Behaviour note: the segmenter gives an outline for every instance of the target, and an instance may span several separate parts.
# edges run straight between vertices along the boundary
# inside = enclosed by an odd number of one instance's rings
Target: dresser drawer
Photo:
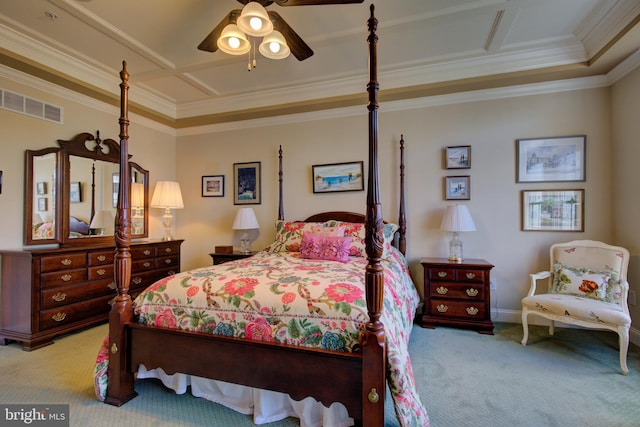
[[[455,276],[456,270],[452,268],[438,267],[432,267],[428,269],[428,278],[431,280],[456,280]]]
[[[438,300],[434,299],[430,301],[431,313],[444,317],[454,317],[474,319],[484,319],[485,315],[485,306],[483,302],[462,301],[456,300]]]
[[[130,289],[139,289],[139,288],[143,289],[155,282],[158,277],[158,272],[152,269],[151,271],[133,274],[132,273],[131,280]]]
[[[43,273],[61,270],[82,268],[86,266],[86,255],[84,252],[80,253],[73,252],[67,254],[41,256],[41,272]]]
[[[138,260],[146,258],[151,258],[155,256],[155,251],[153,246],[143,246],[137,247],[133,246],[130,250],[133,261]]]
[[[108,279],[114,279],[114,264],[105,265],[90,267],[88,269],[88,280],[93,281],[91,280]]]
[[[456,282],[431,282],[429,286],[429,294],[431,298],[439,298],[460,299],[484,301],[485,297],[484,288],[483,284],[479,283],[475,284],[470,283],[468,284]]]
[[[113,297],[113,295],[75,303],[52,309],[41,311],[40,316],[40,329],[49,329],[62,326],[80,321],[84,321],[92,317],[102,315],[106,315],[110,310],[109,302]]]
[[[170,256],[160,257],[156,258],[156,262],[155,267],[159,269],[169,267],[173,267],[177,269],[179,268],[179,257],[180,256],[176,255],[174,256]]]
[[[89,266],[104,265],[109,264],[113,264],[115,256],[115,250],[108,250],[110,251],[90,252],[88,258],[89,258],[88,263]]]
[[[83,282],[87,280],[87,269],[86,268],[82,269],[70,270],[65,270],[42,274],[42,286],[43,288],[59,286],[68,285],[79,282]]]
[[[80,301],[108,295],[115,296],[115,282],[112,280],[102,280],[86,284],[74,285],[44,290],[41,295],[42,301],[42,309],[48,309],[68,305]]]
[[[168,242],[160,244],[156,246],[156,256],[159,257],[167,255],[178,255],[180,252],[180,242]]]
[[[150,259],[145,259],[132,262],[132,272],[139,272],[144,271],[151,270],[155,268],[155,260],[152,258],[148,258]]]

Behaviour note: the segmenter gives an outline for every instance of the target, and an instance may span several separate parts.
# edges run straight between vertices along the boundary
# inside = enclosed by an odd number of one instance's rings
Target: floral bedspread
[[[158,326],[302,346],[349,352],[357,351],[359,332],[363,329],[368,318],[365,298],[364,273],[368,259],[354,256],[346,263],[331,261],[302,259],[299,252],[259,253],[251,257],[223,264],[183,272],[158,281],[137,297],[134,304],[139,323],[151,326]],[[388,259],[383,260],[385,285],[382,320],[385,326],[387,346],[387,364],[389,384],[398,418],[403,426],[425,426],[429,423],[426,411],[417,394],[408,351],[408,343],[419,296],[411,279],[406,261],[398,251],[394,250]]]

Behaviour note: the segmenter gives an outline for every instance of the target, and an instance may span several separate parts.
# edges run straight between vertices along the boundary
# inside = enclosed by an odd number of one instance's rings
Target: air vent
[[[61,124],[62,124],[62,107],[57,106],[43,102],[43,101],[27,97],[20,94],[4,90],[0,90],[0,107],[4,109],[16,112]]]

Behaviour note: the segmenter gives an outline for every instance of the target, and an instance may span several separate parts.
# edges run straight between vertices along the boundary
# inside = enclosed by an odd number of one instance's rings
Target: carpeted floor
[[[472,331],[441,327],[431,330],[414,326],[410,347],[415,376],[419,384],[419,391],[428,410],[432,427],[569,426],[640,426],[640,352],[637,346],[631,346],[628,359],[630,376],[621,376],[618,358],[617,335],[607,332],[598,332],[575,329],[556,329],[556,337],[547,337],[547,328],[532,326],[528,346],[521,346],[522,329],[520,325],[497,323],[494,336],[481,335]],[[0,403],[70,403],[70,426],[220,426],[229,427],[253,425],[250,416],[239,414],[213,403],[188,395],[176,395],[154,381],[145,380],[135,383],[139,396],[118,409],[95,400],[92,381],[93,364],[99,346],[107,330],[105,325],[56,339],[56,344],[31,352],[23,352],[17,343],[0,348]],[[391,403],[388,398],[386,425],[397,426]],[[297,419],[288,419],[267,426],[297,426]]]

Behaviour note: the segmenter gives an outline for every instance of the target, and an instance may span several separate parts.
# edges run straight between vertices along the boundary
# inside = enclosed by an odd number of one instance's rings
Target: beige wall
[[[387,220],[396,221],[398,208],[398,142],[402,133],[406,141],[408,255],[417,285],[423,285],[418,258],[425,256],[446,256],[449,236],[439,230],[442,213],[448,202],[443,199],[443,176],[469,173],[471,177],[471,199],[468,204],[478,230],[462,234],[467,258],[483,258],[496,265],[492,273],[498,288],[492,295],[493,319],[499,321],[519,321],[520,300],[528,288],[528,273],[548,268],[548,245],[573,239],[594,239],[627,245],[637,256],[639,244],[626,231],[640,228],[626,208],[632,200],[635,172],[631,165],[623,171],[613,165],[638,158],[625,153],[638,150],[635,143],[638,123],[630,114],[637,109],[639,70],[612,88],[593,89],[408,109],[381,105],[379,116],[379,135],[383,212]],[[186,208],[176,212],[176,237],[184,240],[182,269],[212,264],[209,255],[215,245],[239,244],[231,228],[237,206],[233,205],[233,162],[262,162],[262,204],[253,206],[262,227],[253,247],[259,249],[271,243],[277,211],[278,147],[282,143],[284,155],[285,218],[300,219],[320,210],[364,210],[365,192],[313,194],[311,187],[311,166],[317,164],[364,160],[367,169],[367,113],[364,105],[360,113],[345,117],[179,136],[133,116],[130,128],[132,158],[150,171],[151,189],[157,180],[179,180]],[[86,104],[43,92],[1,77],[0,87],[29,95],[64,107],[65,124],[61,126],[0,109],[3,132],[0,170],[4,170],[0,248],[22,247],[24,150],[54,145],[57,138],[68,138],[79,132],[101,130],[103,137],[118,135],[116,108],[87,108]],[[515,139],[554,136],[587,134],[587,181],[574,183],[520,184],[515,183]],[[520,232],[520,192],[524,189],[586,189],[585,233]],[[472,145],[472,169],[449,172],[442,167],[442,150],[447,145]],[[225,174],[225,198],[201,197],[201,176]],[[161,210],[151,208],[151,238],[162,237]],[[632,267],[631,277],[638,277],[638,265]],[[623,112],[612,123],[611,112]],[[621,138],[614,145],[611,135]]]

